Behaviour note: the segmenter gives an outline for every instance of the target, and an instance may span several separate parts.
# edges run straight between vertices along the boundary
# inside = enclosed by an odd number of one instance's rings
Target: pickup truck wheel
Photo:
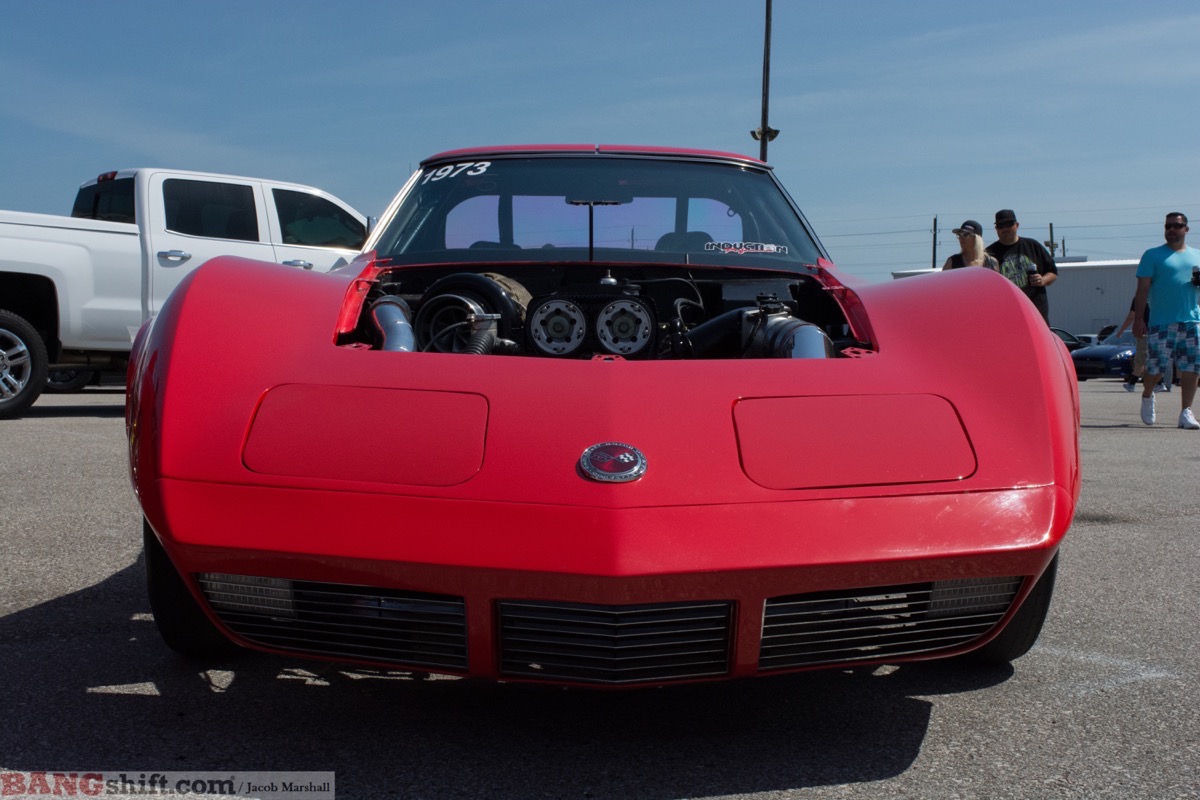
[[[160,636],[171,649],[185,656],[201,659],[208,659],[231,655],[241,650],[221,634],[204,613],[171,561],[147,522],[143,519],[143,538],[146,575],[150,605]]]
[[[91,370],[73,370],[57,369],[49,371],[44,391],[48,393],[72,393],[79,392],[92,381],[94,374]]]
[[[41,336],[25,319],[9,311],[0,310],[0,418],[16,416],[23,412],[39,397],[45,386],[48,366],[47,350]]]

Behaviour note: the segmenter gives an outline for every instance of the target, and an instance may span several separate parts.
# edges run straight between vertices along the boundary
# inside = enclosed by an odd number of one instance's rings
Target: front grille
[[[465,605],[461,597],[426,594],[359,586],[208,573],[195,576],[215,615],[233,632],[251,642],[296,653],[398,664],[408,666],[462,670],[467,668]]]
[[[1076,374],[1091,377],[1101,377],[1119,374],[1123,371],[1125,363],[1112,362],[1102,359],[1074,359]]]
[[[760,656],[760,671],[889,658],[936,652],[965,644],[989,632],[1007,612],[1023,582],[1020,577],[959,580],[853,590],[822,592],[767,599]]]
[[[498,603],[500,622],[501,671],[504,675],[600,684],[625,684],[676,680],[728,674],[731,632],[732,602],[721,602],[613,606],[507,601]]]

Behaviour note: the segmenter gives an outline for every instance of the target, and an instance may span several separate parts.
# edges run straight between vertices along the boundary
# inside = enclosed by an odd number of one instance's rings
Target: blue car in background
[[[1071,355],[1078,379],[1085,380],[1089,378],[1120,377],[1130,374],[1136,343],[1132,331],[1126,331],[1118,336],[1109,338],[1096,345],[1081,347],[1072,351]]]

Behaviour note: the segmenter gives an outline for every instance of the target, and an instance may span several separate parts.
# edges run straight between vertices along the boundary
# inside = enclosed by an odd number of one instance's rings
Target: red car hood
[[[236,368],[215,376],[211,331],[201,331],[219,308],[222,318],[254,318],[259,297],[232,297],[220,279],[223,269],[199,270],[182,308],[165,311],[167,329],[156,332],[157,347],[170,350],[170,370],[187,380],[150,379],[156,412],[148,451],[132,463],[147,478],[425,496],[438,498],[623,508],[999,490],[1059,484],[1070,493],[1072,476],[1056,474],[1055,435],[1076,423],[1040,392],[1039,371],[1065,369],[1056,356],[1006,365],[1006,385],[1030,387],[1022,399],[1003,387],[981,391],[989,366],[974,365],[966,342],[954,372],[922,354],[927,345],[920,337],[884,339],[878,351],[859,358],[677,361],[580,360],[377,351],[331,345],[330,332],[346,293],[347,279],[313,274],[298,282],[283,268],[263,271],[268,280],[287,281],[289,301],[307,319],[323,314],[330,327],[306,324],[237,353]],[[577,465],[585,448],[616,441],[641,450],[648,465],[643,477],[628,483],[604,483],[586,478]],[[995,424],[1014,412],[1014,401],[1025,410],[1022,426]],[[877,307],[877,321],[895,313],[887,304]]]

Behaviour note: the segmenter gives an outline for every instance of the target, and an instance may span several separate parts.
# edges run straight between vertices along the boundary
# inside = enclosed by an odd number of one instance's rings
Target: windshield
[[[587,156],[523,157],[435,164],[424,169],[379,238],[376,248],[379,257],[395,264],[469,262],[589,261],[747,266],[792,270],[815,263],[824,252],[769,172],[735,164],[591,155]]]

